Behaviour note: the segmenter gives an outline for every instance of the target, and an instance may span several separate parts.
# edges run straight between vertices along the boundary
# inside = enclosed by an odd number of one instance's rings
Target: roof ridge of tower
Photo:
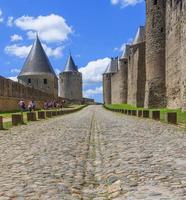
[[[48,58],[44,49],[40,41],[38,34],[36,34],[36,38],[28,55],[21,71],[18,77],[20,76],[29,75],[34,75],[47,74],[51,74],[57,77]]]
[[[134,45],[145,41],[145,26],[141,26],[143,25],[139,26],[135,37],[132,44]]]
[[[72,52],[70,52],[67,62],[65,66],[65,68],[63,72],[78,72],[78,70],[77,66],[76,66],[72,56],[71,53]]]

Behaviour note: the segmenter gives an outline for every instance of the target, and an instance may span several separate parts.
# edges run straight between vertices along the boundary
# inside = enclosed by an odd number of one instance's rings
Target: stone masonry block
[[[0,130],[3,130],[3,118],[4,117],[0,116]]]
[[[143,111],[142,110],[138,110],[138,117],[142,117],[143,115]]]
[[[137,111],[135,110],[130,111],[132,112],[132,116],[136,116],[137,115]]]
[[[12,117],[12,125],[15,126],[20,125],[18,124],[23,124],[23,115],[21,114],[13,114]]]
[[[36,112],[30,112],[32,113],[27,113],[27,120],[30,121],[37,121]]]
[[[152,111],[152,119],[156,120],[160,120],[160,111]]]
[[[149,118],[150,114],[149,110],[143,110],[143,118]]]
[[[39,111],[38,114],[38,119],[45,119],[46,117],[46,113],[43,111]]]
[[[51,118],[52,116],[52,112],[50,111],[46,111],[46,116],[47,118]]]
[[[177,113],[175,112],[171,112],[173,113],[167,113],[166,116],[166,122],[173,124],[177,124]]]
[[[57,111],[52,111],[52,116],[57,116]]]

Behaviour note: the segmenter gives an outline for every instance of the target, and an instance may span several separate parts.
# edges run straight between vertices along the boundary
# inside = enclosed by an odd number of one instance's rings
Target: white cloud
[[[20,69],[14,68],[15,69],[11,69],[11,73],[19,73],[20,71]]]
[[[4,21],[4,20],[2,16],[3,14],[1,8],[0,11],[0,23]]]
[[[12,42],[17,41],[19,41],[23,40],[22,36],[15,34],[11,36],[11,40]]]
[[[18,82],[18,81],[17,77],[7,77],[10,79],[16,82]]]
[[[16,44],[8,46],[5,47],[5,52],[10,55],[13,55],[20,58],[26,58],[24,57],[28,56],[30,50],[32,46],[31,45],[29,46],[20,46]]]
[[[73,32],[71,27],[67,24],[65,19],[61,16],[53,14],[50,15],[46,16],[39,16],[35,18],[31,16],[23,16],[15,20],[15,25],[23,30],[28,31],[27,34],[30,39],[33,39],[33,34],[35,38],[35,32],[38,32],[39,35],[42,40],[46,42],[62,42],[68,39],[69,35]]]
[[[9,18],[8,16],[7,25],[7,26],[12,27],[13,25],[13,23],[14,17],[10,16]]]
[[[5,47],[5,52],[10,55],[13,55],[20,58],[26,58],[28,55],[31,49],[32,45],[26,46],[22,46],[15,44],[14,45],[10,45]],[[62,56],[62,51],[64,47],[60,46],[61,47],[53,48],[49,47],[45,44],[43,44],[43,47],[45,51],[48,56],[58,58]]]
[[[134,6],[139,3],[143,2],[143,0],[111,0],[111,2],[113,5],[117,5],[117,4],[121,5],[122,8],[129,6]]]
[[[90,98],[92,98],[96,95],[104,93],[103,92],[103,87],[101,86],[102,87],[97,87],[94,89],[90,89],[86,90],[83,92],[85,97]]]
[[[98,83],[102,81],[102,75],[106,69],[106,68],[108,65],[110,61],[110,59],[108,58],[103,58],[105,59],[100,59],[93,61],[89,62],[86,66],[79,69],[79,70],[83,75],[83,79],[84,83]]]

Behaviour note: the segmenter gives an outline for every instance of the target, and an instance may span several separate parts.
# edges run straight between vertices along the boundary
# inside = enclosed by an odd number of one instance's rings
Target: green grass
[[[158,109],[152,108],[154,109],[147,109],[150,110],[150,114],[152,111],[159,110],[160,112],[160,119],[161,121],[165,121],[165,117],[167,112],[176,112],[177,114],[178,119],[178,123],[182,123],[186,124],[186,112],[182,112],[182,110],[180,109],[173,109],[161,108],[163,109],[156,108]],[[138,108],[134,106],[126,104],[109,104],[105,106],[110,109],[123,109],[140,110],[144,110],[144,108]]]

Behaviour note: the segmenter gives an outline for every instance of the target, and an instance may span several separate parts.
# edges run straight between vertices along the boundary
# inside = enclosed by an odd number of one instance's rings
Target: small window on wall
[[[154,5],[157,5],[157,0],[154,0]]]
[[[31,84],[31,79],[29,77],[28,82],[28,84]]]
[[[44,79],[44,84],[47,84],[47,79]]]

